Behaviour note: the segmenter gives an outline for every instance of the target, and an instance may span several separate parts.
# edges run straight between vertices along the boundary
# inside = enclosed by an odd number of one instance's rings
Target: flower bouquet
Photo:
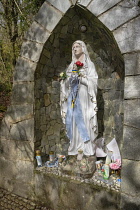
[[[61,72],[59,76],[60,80],[64,80],[68,77],[67,76],[66,72]]]
[[[79,70],[81,69],[79,68],[82,68],[84,64],[79,61],[78,61],[75,63],[74,64],[72,72],[75,73],[76,73],[80,76]]]
[[[78,70],[83,67],[84,64],[79,61],[78,61],[75,63],[78,69]]]
[[[112,169],[112,173],[120,174],[118,173],[120,173],[121,165],[121,160],[119,159],[115,159],[117,160],[113,163],[111,163],[109,164],[111,171]]]

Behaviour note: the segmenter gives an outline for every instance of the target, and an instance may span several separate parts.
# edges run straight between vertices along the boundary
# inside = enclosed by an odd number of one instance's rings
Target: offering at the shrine
[[[40,150],[36,150],[36,154],[37,166],[40,167],[44,164],[42,164],[41,154]]]

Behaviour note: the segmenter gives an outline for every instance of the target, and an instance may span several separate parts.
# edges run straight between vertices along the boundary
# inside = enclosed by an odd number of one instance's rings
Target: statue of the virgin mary
[[[95,155],[95,146],[94,142],[98,134],[97,115],[97,104],[96,100],[98,76],[94,64],[90,59],[86,46],[84,42],[78,40],[73,43],[72,48],[72,61],[66,70],[67,77],[60,82],[61,86],[60,101],[61,110],[61,114],[63,122],[66,126],[66,132],[69,139],[70,143],[68,150],[68,155],[77,155],[79,150],[82,150],[84,155]]]

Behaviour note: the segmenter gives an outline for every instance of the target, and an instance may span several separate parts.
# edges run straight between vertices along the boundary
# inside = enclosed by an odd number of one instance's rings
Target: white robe
[[[90,139],[89,141],[84,143],[84,142],[81,137],[74,120],[73,121],[73,138],[70,144],[68,151],[68,155],[74,155],[78,154],[78,150],[83,150],[84,155],[94,155],[95,153],[95,144],[93,143],[96,138],[98,134],[97,113],[97,104],[96,100],[97,88],[97,81],[98,77],[95,68],[94,64],[87,58],[86,62],[84,64],[83,68],[79,69],[82,74],[84,76],[80,78],[80,82],[79,89],[78,94],[79,92],[79,97],[82,109],[82,112],[85,124],[88,131],[88,136],[89,134]],[[68,68],[66,72],[69,77],[66,79],[61,81],[60,105],[61,107],[61,114],[63,121],[64,125],[67,111],[67,100],[70,92],[69,79],[70,76],[72,71],[72,67],[74,62],[72,62]]]

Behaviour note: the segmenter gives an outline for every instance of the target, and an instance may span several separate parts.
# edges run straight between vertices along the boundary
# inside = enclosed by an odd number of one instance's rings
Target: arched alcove
[[[139,6],[138,1],[118,0],[112,1],[90,0],[86,1],[66,0],[46,0],[40,9],[32,25],[26,35],[22,46],[20,56],[15,67],[12,97],[12,104],[9,108],[2,122],[0,130],[0,161],[1,173],[0,186],[18,195],[25,197],[29,197],[45,203],[49,201],[51,206],[56,207],[61,206],[68,209],[70,205],[74,210],[76,205],[81,208],[93,209],[93,206],[98,209],[111,208],[118,209],[118,206],[124,209],[128,207],[139,207],[139,193],[138,189],[139,185],[139,162],[140,158],[138,150],[139,146],[139,136],[140,132],[138,123],[140,94],[139,87],[140,76],[138,61],[140,57],[139,50]],[[115,136],[119,145],[123,147],[122,154],[122,167],[121,178],[122,176],[121,192],[117,193],[92,184],[83,184],[58,176],[42,172],[34,171],[35,163],[34,158],[36,149],[40,148],[45,155],[51,148],[58,152],[67,152],[68,142],[65,135],[60,115],[59,100],[59,83],[57,79],[60,72],[65,70],[71,59],[71,45],[76,39],[81,39],[86,43],[92,60],[96,66],[99,78],[98,93],[98,119],[100,135],[105,137],[105,143],[107,143]],[[124,101],[123,98],[123,84],[124,66],[122,56],[124,57],[125,65],[125,80]],[[81,32],[79,26],[86,25],[88,30],[84,33]],[[123,101],[124,103],[124,124],[122,123],[123,119]],[[123,141],[122,143],[122,131],[124,128]]]
[[[87,10],[78,6],[76,6],[69,9],[55,28],[46,42],[43,48],[35,73],[35,149],[41,148],[43,155],[48,154],[52,149],[56,153],[67,154],[69,143],[65,133],[65,128],[61,120],[59,103],[60,99],[60,85],[58,79],[60,72],[64,71],[71,61],[71,47],[73,42],[80,39],[86,43],[90,56],[96,67],[99,79],[98,82],[98,93],[97,97],[98,107],[98,115],[99,137],[104,137],[106,145],[114,137],[116,138],[119,145],[121,145],[123,128],[123,94],[124,86],[123,88],[124,66],[123,59],[116,42],[111,32],[92,14]],[[86,32],[81,31],[81,26],[86,26]]]

